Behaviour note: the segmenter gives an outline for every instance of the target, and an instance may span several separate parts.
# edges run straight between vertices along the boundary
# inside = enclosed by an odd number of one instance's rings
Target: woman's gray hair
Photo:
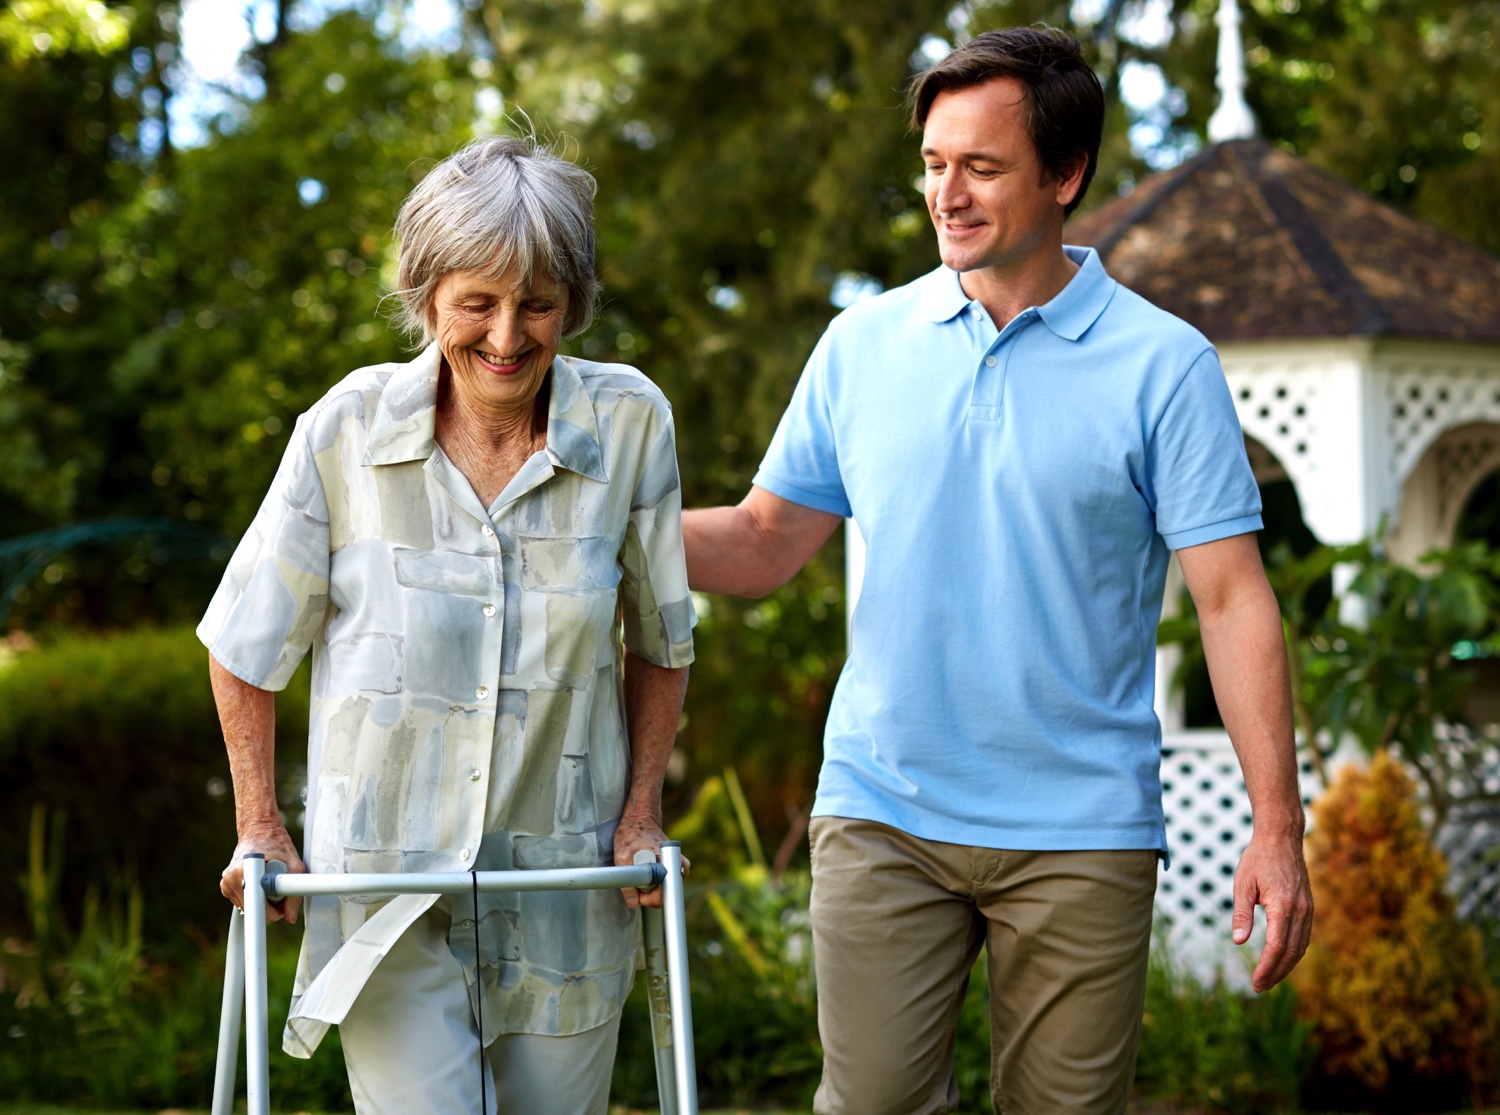
[[[593,319],[598,293],[594,254],[593,199],[597,188],[594,178],[584,169],[552,152],[536,138],[489,136],[475,139],[433,168],[404,201],[394,229],[400,242],[398,264],[399,324],[410,333],[430,341],[434,293],[439,282],[451,272],[472,271],[496,279],[514,267],[528,285],[540,272],[568,289],[568,304],[563,329],[568,338],[585,330]]]

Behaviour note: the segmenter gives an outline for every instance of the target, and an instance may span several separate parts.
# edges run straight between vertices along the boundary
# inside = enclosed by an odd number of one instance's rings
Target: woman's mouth
[[[499,354],[491,353],[480,350],[472,350],[483,367],[488,371],[501,375],[513,375],[521,369],[530,357],[531,353],[511,354]]]

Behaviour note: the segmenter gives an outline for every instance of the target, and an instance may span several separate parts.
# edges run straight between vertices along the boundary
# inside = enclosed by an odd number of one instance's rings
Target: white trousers
[[[423,915],[406,931],[369,978],[339,1029],[357,1115],[478,1115],[481,1111],[481,1061],[477,1027],[461,966],[447,944],[452,909],[446,901]],[[573,1036],[553,1037],[525,1034],[500,1036],[488,1047],[482,1060],[485,1109],[493,1115],[606,1115],[620,1018],[618,1011],[610,1022]]]

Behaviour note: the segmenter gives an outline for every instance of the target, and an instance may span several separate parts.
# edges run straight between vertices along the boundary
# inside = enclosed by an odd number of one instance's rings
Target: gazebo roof
[[[1068,222],[1065,242],[1096,247],[1110,273],[1128,287],[1199,328],[1213,341],[1304,337],[1397,336],[1500,341],[1500,259],[1382,203],[1256,137],[1215,144],[1173,170],[1147,177],[1130,196],[1117,198]]]

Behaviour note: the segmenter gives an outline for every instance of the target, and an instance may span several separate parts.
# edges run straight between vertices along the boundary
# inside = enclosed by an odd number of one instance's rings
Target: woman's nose
[[[497,311],[490,321],[486,336],[487,343],[494,348],[495,355],[512,355],[520,349],[523,336],[520,314],[515,309],[503,308]]]

